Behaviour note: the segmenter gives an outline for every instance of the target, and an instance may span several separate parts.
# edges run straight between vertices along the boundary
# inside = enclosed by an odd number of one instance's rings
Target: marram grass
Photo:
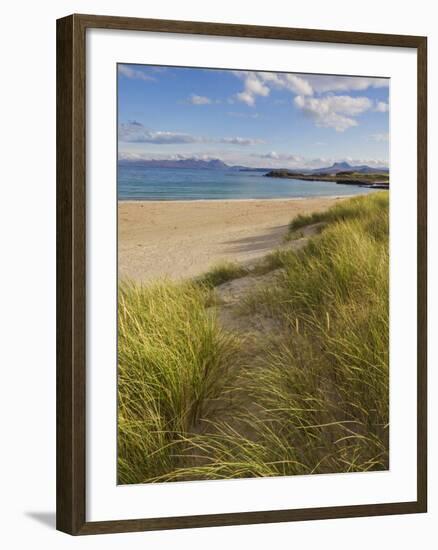
[[[215,265],[207,272],[200,277],[196,279],[197,283],[205,285],[209,288],[213,288],[231,280],[243,277],[248,274],[248,270],[242,266],[235,262],[220,262]]]
[[[283,251],[275,255],[275,266],[282,268],[274,283],[249,295],[241,307],[241,315],[256,315],[274,319],[278,328],[274,338],[259,335],[256,353],[248,353],[246,339],[223,331],[215,316],[209,285],[161,283],[145,287],[121,287],[119,302],[119,482],[124,483],[154,482],[199,479],[215,479],[379,470],[388,468],[389,415],[388,238],[388,193],[379,193],[342,202],[327,212],[301,218],[291,223],[290,232],[312,223],[325,222],[324,230],[299,251]],[[213,404],[227,402],[226,413]]]
[[[150,478],[169,471],[179,462],[176,451],[181,445],[182,435],[193,429],[215,404],[226,384],[236,356],[237,338],[223,331],[212,313],[205,308],[209,298],[209,291],[196,285],[162,282],[146,286],[122,285],[119,290],[118,337],[118,358],[119,430],[118,445],[119,468],[119,483],[145,482]]]

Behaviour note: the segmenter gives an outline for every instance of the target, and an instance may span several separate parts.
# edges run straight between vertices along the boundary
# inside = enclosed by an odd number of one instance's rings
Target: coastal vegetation
[[[247,269],[236,262],[222,262],[217,264],[211,269],[196,280],[200,284],[205,285],[208,287],[214,287],[234,279],[246,276],[248,273]]]
[[[183,282],[164,280],[150,284],[121,284],[119,288],[118,330],[118,419],[118,482],[123,484],[201,479],[213,479],[382,470],[389,467],[389,287],[389,235],[388,192],[380,192],[342,201],[327,211],[292,219],[284,245],[250,268],[231,263],[221,264],[196,280]]]
[[[345,184],[359,185],[389,188],[389,172],[371,172],[371,173],[351,171],[350,170],[333,173],[316,172],[308,173],[303,173],[289,170],[277,169],[269,171],[265,175],[266,177],[281,178],[286,178],[311,181],[324,181]]]

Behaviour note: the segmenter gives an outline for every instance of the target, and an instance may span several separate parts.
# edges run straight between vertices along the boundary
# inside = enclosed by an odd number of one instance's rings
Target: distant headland
[[[331,166],[310,171],[299,171],[284,169],[277,169],[271,170],[264,175],[268,177],[284,178],[314,181],[329,181],[341,184],[363,185],[374,188],[389,189],[389,170],[382,168],[374,168],[367,165],[352,166],[346,162],[335,163]]]

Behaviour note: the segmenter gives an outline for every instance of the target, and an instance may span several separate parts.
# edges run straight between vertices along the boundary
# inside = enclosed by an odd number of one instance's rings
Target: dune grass
[[[243,277],[248,274],[248,270],[236,262],[227,261],[218,263],[215,265],[207,272],[200,277],[196,279],[197,283],[207,286],[209,288],[213,288],[231,280]]]
[[[358,471],[388,468],[389,379],[388,372],[389,329],[388,274],[388,198],[382,194],[347,202],[326,217],[331,221],[321,236],[314,238],[304,250],[283,256],[284,272],[275,288],[267,288],[251,297],[246,305],[250,314],[257,312],[282,318],[285,339],[280,349],[274,350],[264,362],[267,368],[259,368],[257,380],[249,376],[252,394],[270,418],[271,432],[264,425],[259,436],[267,439],[267,447],[284,446],[288,443],[296,448],[296,455],[305,472]]]
[[[257,315],[274,319],[280,328],[273,339],[260,335],[256,353],[249,353],[244,338],[224,332],[214,316],[214,308],[205,308],[210,299],[208,285],[172,285],[168,283],[142,288],[121,288],[119,311],[119,396],[119,478],[122,483],[249,477],[380,470],[388,468],[389,422],[388,195],[382,192],[341,202],[329,211],[296,219],[291,223],[290,231],[321,221],[325,222],[324,229],[301,250],[273,253],[265,265],[281,269],[274,286],[267,286],[249,295],[241,307],[243,315]],[[211,410],[211,403],[227,394],[227,416]],[[201,418],[205,420],[202,431],[194,428]]]
[[[122,285],[119,290],[118,337],[118,390],[119,400],[118,475],[120,483],[142,482],[175,468],[179,462],[176,455],[185,434],[194,428],[200,419],[206,417],[223,390],[234,362],[238,343],[235,336],[226,333],[220,328],[214,315],[205,307],[209,299],[209,291],[194,284],[174,284],[169,281],[146,286]]]
[[[317,212],[307,215],[298,214],[289,224],[289,232],[293,232],[305,226],[321,222],[328,222],[345,221],[349,219],[358,219],[373,218],[374,221],[379,220],[385,220],[388,209],[389,196],[387,192],[383,192],[353,198],[348,200],[343,200],[329,209],[321,212]],[[384,215],[380,217],[379,213]]]

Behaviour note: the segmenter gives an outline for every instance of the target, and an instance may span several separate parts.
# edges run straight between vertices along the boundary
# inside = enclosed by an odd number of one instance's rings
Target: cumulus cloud
[[[269,95],[270,91],[268,85],[267,87],[259,77],[258,79],[257,73],[249,72],[238,72],[239,76],[244,77],[244,90],[236,95],[236,99],[247,104],[249,106],[254,106],[256,96],[265,96]]]
[[[312,118],[318,127],[334,128],[337,132],[342,132],[351,127],[357,126],[357,122],[354,117],[358,116],[372,107],[372,101],[366,97],[353,97],[345,95],[335,96],[334,94],[322,97],[312,97],[296,96],[293,103],[306,114]]]
[[[300,95],[313,95],[313,89],[310,83],[304,78],[298,75],[293,74],[279,73],[259,72],[254,74],[265,84],[275,89],[285,89]]]
[[[262,72],[240,71],[235,73],[239,78],[244,80],[244,90],[236,94],[236,99],[250,106],[254,106],[256,101],[256,96],[261,96],[265,97],[269,95],[271,89],[286,89],[296,94],[307,95],[311,95],[313,92],[312,88],[306,80],[297,75],[278,73]]]
[[[287,74],[289,75],[284,75],[285,87],[290,90],[297,94],[302,95],[313,95],[313,88],[311,84],[305,79],[299,76],[295,75]]]
[[[259,139],[250,138],[236,137],[225,137],[221,139],[220,140],[221,143],[229,144],[244,145],[251,145],[265,143],[263,140]]]
[[[341,132],[358,125],[357,116],[373,107],[371,100],[366,97],[353,97],[346,94],[340,95],[333,95],[337,92],[358,91],[389,86],[389,79],[383,78],[354,77],[340,76],[295,74],[265,72],[245,71],[234,71],[235,75],[244,82],[244,89],[233,97],[253,108],[256,103],[257,96],[267,97],[272,90],[289,90],[294,97],[295,105],[301,109],[313,119],[317,126],[333,128],[337,131]],[[380,112],[388,112],[389,104],[381,100],[375,103],[374,110]]]
[[[197,94],[192,94],[188,100],[188,102],[194,105],[202,105],[211,104],[212,100],[209,98],[205,96],[195,95]]]
[[[381,88],[389,86],[389,79],[385,78],[352,77],[346,76],[315,75],[302,75],[310,84],[316,93],[336,92],[361,91],[371,88]]]
[[[148,74],[143,70],[135,69],[129,65],[119,64],[118,67],[118,73],[128,78],[132,79],[136,79],[146,81],[155,81],[156,79],[152,76]]]
[[[257,95],[264,96],[269,95],[271,89],[281,89],[288,90],[296,95],[305,96],[311,96],[331,92],[361,91],[370,88],[389,87],[389,79],[383,78],[354,77],[342,76],[316,75],[248,71],[234,71],[234,74],[240,79],[244,81],[244,90],[234,96],[239,100],[251,106],[255,104]]]
[[[375,107],[375,111],[384,113],[389,111],[389,105],[387,102],[379,101],[377,101]]]

